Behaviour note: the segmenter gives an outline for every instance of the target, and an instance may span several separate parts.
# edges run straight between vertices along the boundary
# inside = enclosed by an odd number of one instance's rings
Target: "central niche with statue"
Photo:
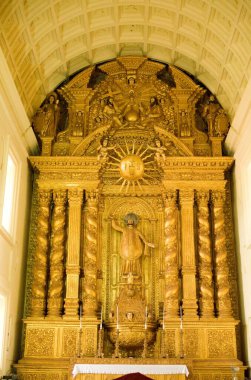
[[[33,126],[41,146],[41,156],[29,158],[35,173],[29,249],[24,352],[19,368],[24,380],[32,358],[42,359],[50,372],[64,374],[63,362],[74,358],[115,357],[160,360],[174,360],[185,357],[194,361],[193,370],[198,377],[217,375],[227,366],[238,365],[238,299],[235,272],[236,261],[234,249],[229,175],[233,160],[222,156],[222,144],[229,127],[228,119],[223,109],[207,90],[177,68],[154,62],[142,57],[124,57],[83,71],[48,96],[33,118]]]
[[[120,245],[120,264],[118,290],[118,295],[109,314],[109,320],[107,326],[111,341],[115,344],[117,339],[120,347],[127,350],[130,356],[135,356],[139,349],[138,357],[140,355],[144,344],[149,344],[155,342],[156,328],[156,324],[151,305],[147,303],[145,292],[145,276],[142,270],[144,256],[148,256],[147,247],[154,248],[154,244],[147,242],[142,234],[137,230],[138,219],[137,215],[133,213],[129,213],[124,217],[125,226],[121,227],[112,218],[112,227],[116,230],[122,233]],[[148,277],[152,278],[152,272],[151,270]]]

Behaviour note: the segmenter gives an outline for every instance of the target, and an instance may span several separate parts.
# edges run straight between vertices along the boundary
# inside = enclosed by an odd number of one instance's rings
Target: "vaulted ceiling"
[[[177,66],[192,74],[213,92],[232,119],[251,76],[251,0],[41,0],[0,0],[0,44],[27,113],[31,117],[49,92],[78,71],[91,65],[125,55],[141,55]]]

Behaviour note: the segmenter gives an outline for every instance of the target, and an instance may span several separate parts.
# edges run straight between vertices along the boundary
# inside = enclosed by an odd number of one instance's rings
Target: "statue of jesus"
[[[121,271],[121,276],[126,277],[132,274],[135,277],[141,277],[142,274],[140,262],[140,258],[145,251],[146,246],[154,248],[154,244],[147,242],[142,234],[137,230],[138,218],[136,214],[130,213],[125,216],[124,220],[127,225],[123,228],[115,223],[114,218],[112,221],[112,226],[116,231],[122,232],[122,236],[120,250],[120,257],[122,258]]]

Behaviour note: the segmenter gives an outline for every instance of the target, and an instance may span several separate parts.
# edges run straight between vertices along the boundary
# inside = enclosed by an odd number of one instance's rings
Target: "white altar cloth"
[[[145,375],[158,374],[184,374],[188,377],[189,373],[188,369],[186,365],[155,365],[147,364],[143,365],[133,364],[75,364],[73,370],[72,374],[74,378],[78,374],[84,373],[87,374],[101,374],[99,373],[108,374],[124,374],[140,372],[140,373]]]

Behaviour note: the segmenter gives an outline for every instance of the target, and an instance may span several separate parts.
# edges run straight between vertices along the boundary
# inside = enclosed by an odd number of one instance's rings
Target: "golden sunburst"
[[[111,155],[111,164],[117,167],[120,176],[116,183],[117,184],[121,184],[120,191],[121,193],[124,189],[126,193],[132,188],[134,192],[137,187],[142,191],[142,184],[149,184],[148,178],[154,178],[147,173],[147,168],[154,163],[152,158],[153,154],[152,152],[149,153],[148,147],[145,147],[145,144],[142,144],[136,149],[134,140],[130,148],[125,138],[125,150],[120,146],[115,150],[117,155],[116,157]]]

